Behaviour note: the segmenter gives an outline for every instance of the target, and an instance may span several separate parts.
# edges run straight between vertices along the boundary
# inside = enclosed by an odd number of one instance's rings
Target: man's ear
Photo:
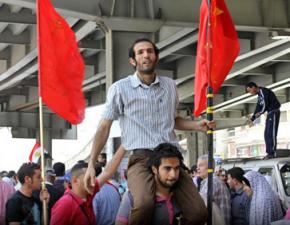
[[[24,181],[26,183],[30,183],[32,180],[33,179],[29,176],[25,176]]]
[[[71,183],[77,183],[78,181],[78,177],[76,176],[72,176],[71,181]]]
[[[158,170],[155,166],[151,166],[152,171],[154,174],[158,174]]]
[[[131,58],[130,57],[129,62],[133,67],[136,67],[136,63],[135,59]]]

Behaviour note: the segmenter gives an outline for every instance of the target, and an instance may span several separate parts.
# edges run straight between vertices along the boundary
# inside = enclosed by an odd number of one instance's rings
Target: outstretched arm
[[[113,157],[107,164],[103,172],[97,177],[99,184],[100,187],[102,187],[104,183],[114,175],[117,170],[120,163],[126,153],[126,151],[122,145],[118,148],[118,149],[116,153],[115,153]]]
[[[209,121],[204,119],[200,121],[194,121],[185,119],[179,116],[178,115],[175,119],[175,129],[180,130],[192,130],[204,132],[208,130],[210,128],[215,128],[216,123],[214,122],[216,121]]]
[[[95,135],[91,152],[91,154],[88,167],[85,175],[84,180],[85,189],[91,194],[93,194],[93,190],[95,185],[95,163],[97,160],[98,155],[99,155],[106,143],[108,138],[111,126],[113,121],[104,119],[100,121],[97,131]]]

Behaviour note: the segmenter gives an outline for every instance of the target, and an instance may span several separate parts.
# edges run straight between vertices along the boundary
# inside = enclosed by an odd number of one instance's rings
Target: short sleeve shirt
[[[107,97],[105,110],[102,116],[103,119],[112,120],[119,120],[121,131],[122,145],[128,150],[144,148],[153,148],[157,146],[161,143],[170,143],[179,146],[174,131],[175,119],[177,116],[177,109],[179,102],[178,100],[177,89],[174,81],[168,77],[158,76],[152,84],[148,86],[142,83],[136,73],[129,76],[114,83],[109,89]]]
[[[10,222],[19,222],[23,225],[36,225],[40,224],[40,213],[37,205],[32,197],[28,197],[24,195],[19,191],[18,191],[11,197],[13,198],[9,199],[6,205],[6,218],[7,224]]]

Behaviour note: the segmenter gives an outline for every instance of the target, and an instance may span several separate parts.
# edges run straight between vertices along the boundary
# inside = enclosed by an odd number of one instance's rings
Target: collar
[[[138,76],[136,71],[134,74],[134,75],[131,76],[130,81],[131,79],[131,84],[133,87],[134,88],[138,88],[136,87],[141,86],[147,88],[151,86],[156,84],[160,83],[160,80],[158,76],[156,74],[155,81],[151,84],[150,85],[150,86],[148,86],[142,83],[142,82]]]
[[[236,190],[232,190],[231,195],[234,196],[238,195],[242,195],[244,191],[244,189],[242,186],[240,189]]]
[[[53,184],[51,182],[45,181],[45,185],[46,184],[53,186]]]
[[[236,196],[237,195],[241,195],[243,192],[243,187],[241,187],[241,188],[235,191]]]
[[[173,194],[172,191],[168,197],[161,196],[157,196],[156,194],[156,202],[159,203],[157,202],[170,201],[172,198]]]

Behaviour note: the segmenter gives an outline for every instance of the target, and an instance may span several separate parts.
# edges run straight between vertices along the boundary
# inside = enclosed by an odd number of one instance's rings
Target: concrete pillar
[[[189,132],[186,134],[187,144],[187,151],[186,160],[185,162],[188,167],[191,168],[192,165],[196,164],[198,155],[198,144],[197,133],[195,132]]]
[[[52,144],[51,131],[47,129],[43,131],[43,136],[44,134],[43,141],[44,142],[43,145],[45,146],[43,146],[45,151],[49,154],[49,156],[53,157],[52,150]],[[47,157],[45,158],[45,167],[51,167],[52,165],[52,159]],[[39,128],[37,133],[36,131],[36,139],[40,144],[40,135]]]

